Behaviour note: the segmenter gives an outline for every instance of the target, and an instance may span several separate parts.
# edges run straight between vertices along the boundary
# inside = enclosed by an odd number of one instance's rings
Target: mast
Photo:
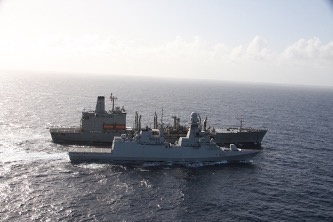
[[[138,113],[136,110],[135,115],[135,122],[134,129],[137,130],[138,130]]]
[[[139,115],[138,125],[138,129],[140,132],[141,128],[141,115]]]
[[[113,96],[111,92],[111,94],[110,98],[112,105],[112,111],[114,111],[114,103],[117,98],[118,97]]]
[[[161,121],[160,128],[159,132],[160,130],[160,136],[163,137],[164,135],[163,122],[163,114],[164,116],[163,112],[163,108],[162,107]]]
[[[154,118],[153,128],[156,129],[158,128],[157,117],[157,115],[155,111]]]
[[[244,120],[242,118],[240,121],[240,132],[241,132],[243,128],[243,124]]]

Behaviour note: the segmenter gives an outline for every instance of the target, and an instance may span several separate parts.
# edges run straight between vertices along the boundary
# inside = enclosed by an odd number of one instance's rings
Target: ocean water
[[[333,221],[333,114],[333,88],[327,88],[252,84],[191,80],[176,80],[124,77],[108,77],[21,75],[0,74],[0,221]],[[243,119],[248,127],[267,128],[268,132],[263,141],[263,151],[249,164],[232,164],[218,163],[211,165],[196,164],[181,166],[152,164],[134,165],[92,164],[71,164],[67,154],[69,146],[53,144],[48,129],[53,126],[79,126],[82,109],[94,109],[97,96],[102,95],[108,96],[111,92],[117,97],[116,106],[124,106],[127,111],[127,124],[133,126],[135,110],[142,115],[142,126],[152,124],[155,111],[160,119],[163,108],[163,121],[172,124],[172,115],[177,115],[183,124],[188,123],[191,111],[196,111],[203,117],[208,117],[208,125],[216,128],[234,125],[239,125],[239,119]],[[110,108],[111,102],[105,105]]]

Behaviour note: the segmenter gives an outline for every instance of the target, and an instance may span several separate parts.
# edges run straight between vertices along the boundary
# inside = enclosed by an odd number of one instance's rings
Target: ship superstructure
[[[80,127],[60,128],[51,128],[50,131],[53,142],[58,143],[79,144],[112,143],[114,136],[119,136],[124,133],[126,133],[126,112],[124,108],[116,107],[114,106],[114,102],[116,98],[111,94],[110,98],[112,103],[112,109],[108,111],[105,110],[105,96],[98,96],[97,99],[96,107],[94,111],[86,111],[82,112],[81,122]]]

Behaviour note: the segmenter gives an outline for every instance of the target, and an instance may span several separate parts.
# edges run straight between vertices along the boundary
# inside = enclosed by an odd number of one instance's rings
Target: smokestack
[[[104,114],[106,112],[105,109],[105,97],[103,96],[98,96],[97,99],[96,107],[95,112],[99,114]]]
[[[176,129],[177,127],[176,128],[176,123],[177,117],[176,116],[172,116],[172,117],[174,120],[173,128]]]

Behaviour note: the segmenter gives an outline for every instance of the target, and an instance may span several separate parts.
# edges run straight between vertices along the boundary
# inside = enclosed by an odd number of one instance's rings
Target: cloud
[[[149,44],[135,40],[129,40],[119,39],[113,36],[87,35],[89,36],[46,36],[36,39],[19,38],[15,39],[0,39],[0,69],[16,69],[34,71],[42,71],[88,73],[139,75],[192,78],[201,78],[242,81],[277,82],[308,84],[324,82],[333,85],[332,69],[333,65],[333,41],[326,44],[322,43],[319,38],[301,39],[287,47],[281,52],[274,51],[263,37],[256,36],[246,44],[233,46],[223,43],[211,43],[197,36],[190,39],[185,39],[180,36],[169,42]]]
[[[268,47],[267,41],[263,38],[259,36],[255,36],[255,37],[249,44],[246,50],[246,54],[251,57],[257,59],[266,59],[266,58],[271,56],[271,53]]]
[[[296,42],[290,46],[286,48],[282,54],[283,57],[287,59],[305,60],[312,59],[310,60],[317,59],[333,60],[333,41],[325,45],[321,43],[320,39],[316,37],[313,38],[308,40],[304,39],[301,39]]]

